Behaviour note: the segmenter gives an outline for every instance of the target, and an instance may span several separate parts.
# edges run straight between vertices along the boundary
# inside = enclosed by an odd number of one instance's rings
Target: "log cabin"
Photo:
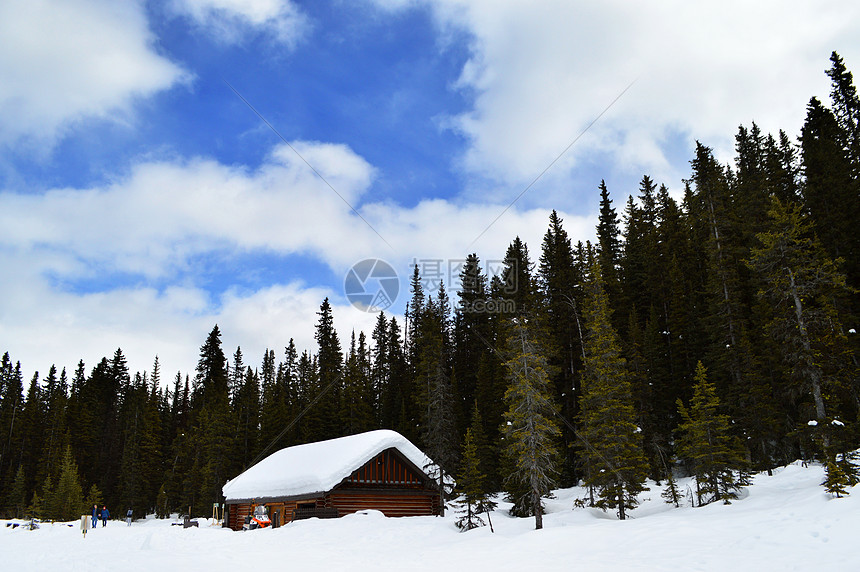
[[[241,530],[246,516],[251,515],[256,505],[265,505],[274,526],[306,517],[333,518],[368,509],[377,510],[389,517],[433,515],[438,513],[441,501],[438,482],[428,475],[425,468],[433,464],[429,458],[407,439],[398,433],[390,430],[378,430],[355,435],[285,448],[267,457],[224,485],[222,489],[227,507],[225,525],[235,530]]]

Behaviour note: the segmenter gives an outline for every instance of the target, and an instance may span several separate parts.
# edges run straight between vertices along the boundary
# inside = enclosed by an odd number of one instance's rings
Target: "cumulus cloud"
[[[536,261],[549,213],[546,209],[512,210],[491,224],[507,205],[483,202],[461,203],[427,199],[411,207],[375,201],[369,193],[375,169],[346,146],[300,141],[292,144],[389,243],[390,248],[286,146],[275,147],[261,166],[253,170],[201,158],[142,163],[132,168],[128,176],[103,187],[54,189],[40,194],[0,193],[0,265],[12,270],[0,284],[0,335],[13,357],[32,369],[50,366],[34,362],[46,355],[71,369],[80,357],[90,364],[119,345],[136,369],[148,369],[157,353],[164,371],[193,368],[200,343],[214,323],[221,325],[226,349],[241,345],[249,363],[258,360],[266,346],[280,351],[292,336],[299,347],[314,350],[313,332],[321,299],[331,297],[343,343],[353,329],[371,333],[375,316],[350,307],[338,283],[353,263],[372,257],[388,260],[401,276],[404,297],[413,263],[442,261],[445,283],[451,284],[450,262],[476,251],[483,260],[501,259],[509,242],[518,235],[530,245]],[[310,285],[290,277],[256,288],[217,290],[184,270],[198,256],[223,255],[239,257],[263,253],[306,255],[327,265],[333,278]],[[578,237],[593,237],[593,222],[586,216],[563,215],[569,234]],[[132,275],[125,286],[98,286],[100,276]],[[90,291],[68,287],[81,279],[97,283]]]
[[[99,0],[11,0],[0,3],[0,37],[4,46],[0,55],[0,145],[26,144],[29,148],[39,150],[50,149],[74,124],[89,118],[128,121],[137,100],[169,88],[188,77],[186,71],[153,50],[153,40],[141,2],[131,0],[122,2]]]
[[[131,272],[155,279],[180,268],[189,257],[216,248],[267,249],[279,252],[319,254],[338,250],[338,235],[320,232],[320,222],[336,217],[348,207],[292,151],[276,148],[267,162],[254,171],[201,158],[136,164],[128,177],[104,187],[81,189],[57,189],[38,194],[0,193],[0,223],[9,231],[0,242],[33,248],[74,253],[81,273],[108,267],[118,272]],[[298,142],[293,144],[348,202],[355,205],[372,180],[373,168],[344,146]],[[362,236],[361,221],[346,216],[339,227],[344,232]],[[66,272],[72,269],[64,267],[56,270]]]
[[[0,308],[0,338],[13,359],[21,362],[26,376],[38,370],[44,375],[52,363],[71,373],[82,359],[89,370],[104,356],[110,357],[117,347],[122,348],[132,371],[150,371],[156,354],[159,359],[163,383],[169,383],[177,371],[192,374],[201,345],[215,323],[221,328],[224,352],[230,356],[241,345],[247,366],[258,367],[265,349],[273,349],[282,360],[284,347],[293,337],[299,350],[315,350],[314,332],[319,306],[324,297],[337,296],[337,292],[296,282],[274,285],[243,294],[230,290],[214,296],[201,287],[174,285],[160,291],[147,287],[118,288],[103,292],[75,293],[53,287],[41,274],[29,255],[16,260],[2,255],[5,264],[16,262],[15,278],[0,283],[4,303]],[[356,310],[344,302],[334,301],[333,312],[341,339],[347,340],[351,330],[371,332],[373,316]]]
[[[442,27],[457,27],[471,34],[470,54],[454,87],[474,96],[474,106],[448,123],[469,139],[469,147],[461,163],[465,171],[504,185],[524,185],[540,172],[635,79],[635,84],[554,167],[568,173],[592,153],[606,154],[615,164],[604,166],[607,171],[647,172],[659,180],[677,182],[689,172],[677,173],[666,155],[667,141],[682,138],[691,149],[694,137],[715,148],[722,159],[731,159],[735,127],[755,121],[767,132],[784,129],[793,135],[799,131],[809,96],[827,97],[829,81],[824,74],[830,51],[836,49],[850,61],[860,61],[860,45],[854,24],[860,16],[860,6],[855,2],[747,2],[736,0],[714,4],[691,3],[677,0],[643,3],[612,1],[600,3],[558,0],[525,3],[511,0],[377,0],[389,10],[428,7]]]
[[[309,20],[297,6],[289,0],[174,0],[171,5],[174,13],[188,18],[213,37],[227,44],[239,43],[250,34],[267,34],[280,43],[289,47],[294,46],[306,32],[309,26]]]

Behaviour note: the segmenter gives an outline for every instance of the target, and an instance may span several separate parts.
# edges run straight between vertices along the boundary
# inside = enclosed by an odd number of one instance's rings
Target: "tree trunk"
[[[803,314],[803,310],[802,301],[800,297],[795,284],[794,275],[790,268],[786,268],[790,281],[791,293],[794,302],[795,312],[803,348],[807,356],[812,356],[812,350]],[[804,368],[804,375],[808,377],[810,383],[816,411],[817,421],[824,421],[826,418],[826,412],[821,389],[821,373],[818,367],[810,364]]]

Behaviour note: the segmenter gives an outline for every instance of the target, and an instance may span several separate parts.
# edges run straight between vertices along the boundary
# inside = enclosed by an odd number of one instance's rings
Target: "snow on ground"
[[[78,522],[45,524],[35,531],[8,527],[0,520],[0,570],[137,571],[205,570],[211,572],[262,569],[345,570],[349,569],[458,570],[686,570],[860,570],[860,552],[855,544],[860,534],[860,485],[853,488],[851,497],[832,499],[820,485],[825,475],[821,466],[795,464],[775,470],[773,476],[758,475],[744,497],[730,505],[714,504],[699,508],[673,508],[660,498],[661,487],[653,487],[642,495],[642,504],[626,522],[596,509],[571,509],[574,500],[585,495],[581,488],[562,489],[548,502],[543,531],[534,531],[534,520],[510,518],[503,502],[492,516],[495,534],[487,527],[460,534],[454,525],[455,514],[444,517],[386,518],[375,510],[334,520],[304,520],[277,528],[237,533],[200,520],[200,528],[183,529],[167,520],[145,519],[129,526],[114,520],[82,537]]]

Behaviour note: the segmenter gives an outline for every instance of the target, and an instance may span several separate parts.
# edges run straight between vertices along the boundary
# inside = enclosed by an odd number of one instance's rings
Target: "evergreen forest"
[[[466,504],[464,530],[479,524],[490,493],[505,491],[516,515],[533,517],[540,528],[541,500],[555,488],[584,483],[589,494],[578,503],[614,512],[621,520],[634,510],[647,478],[656,481],[668,503],[680,504],[686,494],[674,485],[678,475],[696,476],[693,505],[735,500],[753,472],[767,471],[798,459],[819,460],[828,468],[827,490],[839,496],[859,478],[853,452],[860,444],[860,337],[860,130],[860,98],[841,56],[831,54],[829,103],[812,97],[799,135],[762,133],[756,123],[736,128],[734,161],[722,165],[705,143],[696,143],[681,193],[643,176],[637,190],[615,190],[625,201],[616,203],[603,181],[595,185],[600,207],[595,243],[567,235],[562,218],[553,210],[542,243],[531,248],[515,236],[503,256],[504,270],[488,277],[477,254],[467,253],[458,291],[428,290],[417,265],[411,277],[409,302],[404,316],[379,315],[373,331],[339,339],[328,298],[319,305],[314,348],[297,348],[291,339],[257,357],[223,347],[217,324],[202,343],[194,371],[162,373],[157,356],[149,371],[131,372],[121,348],[94,364],[78,363],[72,370],[52,366],[24,380],[21,365],[7,351],[0,365],[0,517],[78,518],[88,505],[105,504],[117,515],[132,507],[136,516],[177,512],[209,517],[225,482],[279,448],[381,428],[400,431],[438,464],[427,470],[454,476]]]

